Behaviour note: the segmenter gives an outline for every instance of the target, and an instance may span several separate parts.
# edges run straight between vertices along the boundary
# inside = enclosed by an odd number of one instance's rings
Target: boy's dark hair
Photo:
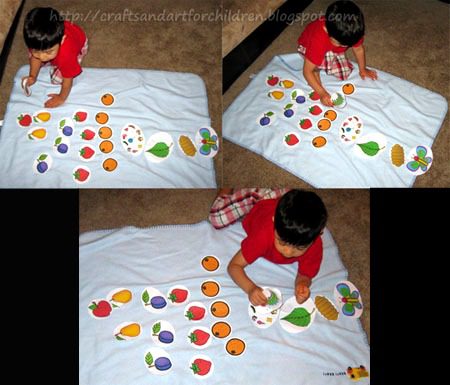
[[[351,1],[341,0],[343,1],[337,1],[331,4],[326,10],[325,21],[328,34],[342,45],[348,46],[352,46],[358,42],[363,36],[365,31],[364,18],[362,13],[358,6]]]
[[[61,43],[64,33],[64,20],[56,10],[52,8],[33,8],[27,15],[25,19],[23,33],[25,42],[28,48],[35,49],[40,51],[48,49],[56,45]]]
[[[308,245],[316,239],[324,228],[327,220],[327,211],[324,204],[319,196],[313,192],[301,190],[291,190],[282,196],[276,207],[274,221],[275,228],[281,240],[293,246],[304,246]]]

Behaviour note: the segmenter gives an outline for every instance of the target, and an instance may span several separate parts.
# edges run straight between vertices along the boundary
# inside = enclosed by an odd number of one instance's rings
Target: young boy
[[[363,14],[356,4],[351,1],[336,1],[327,8],[325,16],[309,24],[298,39],[298,51],[304,58],[303,74],[307,82],[318,94],[322,103],[327,106],[333,107],[330,95],[321,82],[319,71],[323,68],[327,74],[335,76],[342,80],[347,79],[354,67],[346,57],[345,52],[351,46],[359,67],[359,74],[362,79],[368,77],[373,80],[377,79],[377,72],[366,68],[365,52],[363,43],[365,28]]]
[[[34,8],[27,14],[24,24],[24,39],[29,51],[30,70],[29,76],[22,78],[22,85],[26,88],[32,85],[36,82],[41,66],[48,63],[52,64],[51,78],[52,84],[61,84],[61,88],[59,94],[49,94],[50,98],[45,103],[45,107],[50,108],[56,107],[64,103],[70,93],[74,78],[79,75],[82,71],[80,64],[87,51],[88,47],[86,35],[80,27],[62,19],[58,12],[51,8]]]
[[[258,201],[243,221],[243,227],[248,236],[241,242],[241,249],[237,252],[228,265],[228,271],[232,279],[247,294],[250,301],[253,305],[266,305],[267,299],[261,287],[257,286],[247,275],[244,270],[247,265],[262,257],[276,264],[290,264],[298,261],[298,270],[295,282],[295,295],[298,303],[302,303],[309,298],[312,280],[318,273],[322,259],[323,250],[321,237],[327,218],[327,211],[321,199],[313,192],[298,190],[291,190],[278,199],[271,199]]]

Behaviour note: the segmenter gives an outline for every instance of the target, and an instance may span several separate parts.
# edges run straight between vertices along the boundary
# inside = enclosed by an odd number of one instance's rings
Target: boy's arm
[[[321,99],[322,104],[332,107],[333,105],[330,94],[327,91],[321,84],[319,72],[317,70],[317,66],[305,57],[304,58],[303,74],[307,82],[311,87],[311,88],[317,92]]]
[[[30,68],[29,75],[22,78],[22,83],[24,79],[28,79],[27,80],[26,84],[29,86],[33,85],[36,82],[42,63],[41,61],[33,56],[30,56],[29,63],[30,61]]]
[[[48,108],[53,108],[58,106],[64,103],[70,93],[72,86],[73,82],[73,78],[63,78],[62,83],[61,89],[59,94],[49,94],[50,98],[45,103],[45,107]]]
[[[248,297],[251,303],[256,306],[260,305],[264,305],[267,303],[267,299],[263,292],[262,288],[258,287],[247,275],[244,270],[244,269],[248,264],[243,255],[240,249],[234,256],[230,262],[227,269],[229,274],[233,280],[244,292],[248,294]]]
[[[308,299],[310,295],[310,291],[309,287],[311,286],[312,280],[312,279],[304,275],[298,274],[297,274],[295,282],[295,294],[297,302],[300,304],[304,302]]]
[[[367,77],[372,78],[370,79],[375,80],[377,79],[377,75],[376,71],[372,70],[366,68],[365,49],[363,44],[359,45],[361,46],[356,47],[352,47],[352,50],[354,54],[359,67],[359,72],[360,76],[363,80]]]

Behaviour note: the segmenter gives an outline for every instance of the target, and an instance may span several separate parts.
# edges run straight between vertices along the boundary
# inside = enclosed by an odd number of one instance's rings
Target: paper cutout
[[[324,119],[320,119],[317,123],[317,128],[322,131],[328,131],[331,127],[331,122],[329,119],[323,118]]]
[[[405,154],[404,150],[402,146],[398,144],[396,144],[391,147],[391,162],[394,166],[398,167],[402,166],[405,162]]]
[[[58,136],[55,140],[53,144],[53,148],[54,152],[55,155],[62,156],[66,155],[69,151],[70,147],[70,142],[68,138],[64,136]]]
[[[160,291],[155,288],[151,287],[146,287],[143,291],[141,295],[141,302],[145,310],[146,310],[152,313],[162,313],[166,311],[167,307],[167,301]]]
[[[225,346],[226,352],[232,356],[235,357],[243,355],[246,349],[246,345],[244,341],[242,339],[236,338],[230,338],[232,339],[228,340]]]
[[[276,321],[278,317],[280,309],[277,309],[269,311],[266,307],[255,306],[249,303],[248,308],[248,314],[254,326],[261,329],[265,329],[273,325]]]
[[[53,159],[52,158],[49,154],[43,153],[42,152],[35,160],[33,164],[33,171],[37,174],[43,174],[47,172],[51,169],[53,163]]]
[[[278,83],[280,79],[278,76],[273,75],[269,75],[268,77],[267,75],[266,84],[269,86],[276,86]]]
[[[95,130],[93,127],[88,126],[82,131],[80,135],[81,139],[88,141],[89,141],[95,138],[96,135]]]
[[[315,104],[308,109],[308,111],[309,113],[315,116],[320,115],[323,111],[321,107],[319,105]]]
[[[283,143],[286,147],[290,148],[294,148],[299,144],[301,140],[297,135],[297,134],[293,132],[288,132],[290,133],[285,134],[283,138]]]
[[[103,125],[107,123],[109,119],[109,115],[105,112],[101,111],[96,114],[95,119],[97,123]]]
[[[83,161],[88,162],[95,158],[96,151],[94,147],[90,145],[85,145],[79,150],[78,154],[79,158]]]
[[[305,103],[306,99],[305,94],[301,89],[295,89],[290,93],[290,97],[291,101],[293,101],[298,104],[301,104]]]
[[[41,127],[37,128],[31,128],[27,133],[28,139],[33,140],[37,140],[37,141],[46,139],[47,135],[47,131],[45,128]]]
[[[293,80],[289,79],[283,79],[285,80],[281,80],[278,85],[284,88],[285,89],[289,89],[293,87],[295,83],[294,82]]]
[[[190,292],[189,291],[186,287],[181,285],[171,287],[168,292],[167,297],[170,303],[176,306],[180,306],[188,300],[190,296]]]
[[[210,309],[211,314],[215,317],[220,318],[227,318],[230,313],[230,307],[228,303],[224,301],[216,301],[211,304]]]
[[[107,154],[113,152],[114,148],[114,145],[112,141],[108,140],[104,140],[99,144],[99,148],[101,152]]]
[[[101,103],[104,105],[109,107],[110,106],[114,104],[115,99],[113,95],[114,94],[109,93],[105,93],[107,94],[102,95],[101,99]]]
[[[51,114],[49,111],[45,110],[41,110],[36,112],[33,114],[33,121],[36,123],[43,123],[48,122],[51,118]]]
[[[281,307],[282,305],[282,296],[281,292],[277,289],[276,288],[264,287],[263,290],[263,294],[266,296],[267,300],[267,304],[263,307],[267,308],[268,311],[272,311],[277,309]]]
[[[349,281],[341,281],[336,284],[334,291],[334,295],[338,306],[341,312],[346,316],[353,318],[359,318],[363,311],[363,306],[362,299],[360,293],[353,283]]]
[[[195,139],[195,143],[197,144],[198,152],[201,155],[206,156],[210,158],[214,157],[217,153],[219,149],[219,141],[218,136],[214,129],[210,127],[202,127],[197,131]]]
[[[113,308],[118,308],[123,306],[131,302],[132,298],[132,293],[129,289],[125,288],[116,288],[111,291],[107,296],[108,301],[112,304]]]
[[[409,154],[408,154],[406,166],[407,170],[417,175],[421,175],[428,171],[432,165],[433,159],[433,155],[432,151],[430,147],[424,145],[420,145],[410,150]]]
[[[330,121],[334,121],[337,117],[337,114],[335,110],[330,109],[326,111],[325,112],[323,116],[323,117],[329,119]]]
[[[153,348],[146,351],[144,357],[144,361],[147,368],[151,374],[158,375],[165,375],[170,372],[172,368],[172,364],[170,355],[161,348]]]
[[[208,255],[210,256],[205,256],[201,261],[201,265],[205,270],[209,272],[213,272],[217,270],[219,268],[220,264],[220,262],[218,258],[212,255]]]
[[[28,127],[33,123],[33,119],[30,113],[21,113],[17,118],[17,122],[19,126],[24,127]]]
[[[197,154],[197,150],[192,139],[188,136],[184,135],[180,135],[178,140],[178,144],[180,149],[186,156],[193,157]]]
[[[272,111],[267,111],[259,116],[256,120],[257,124],[264,127],[270,126],[276,119],[276,114]]]
[[[102,166],[105,171],[110,172],[114,171],[117,167],[118,166],[118,162],[113,158],[108,158],[103,161]]]
[[[103,126],[99,128],[98,132],[98,136],[102,139],[109,139],[112,135],[112,130],[110,127],[106,126]]]
[[[75,123],[82,123],[86,121],[88,117],[88,112],[85,110],[78,110],[76,111],[75,111],[72,118]]]
[[[207,314],[207,310],[205,306],[200,302],[192,302],[185,306],[184,315],[188,321],[197,322],[198,322],[204,319]]]
[[[28,97],[32,95],[32,92],[30,86],[28,84],[28,78],[24,78],[21,83],[21,86],[26,96]]]
[[[133,339],[139,336],[141,332],[141,326],[139,323],[133,322],[123,322],[115,328],[113,334],[116,340],[121,341]]]
[[[287,300],[280,310],[280,317],[279,322],[283,329],[290,333],[297,333],[302,332],[309,328],[313,322],[315,318],[316,313],[316,309],[314,304],[311,298],[301,304],[297,303],[295,296]]]
[[[198,327],[194,327],[189,330],[187,338],[192,347],[196,348],[197,349],[204,349],[208,347],[211,343],[212,341],[211,334],[210,330],[205,327],[199,326]]]
[[[323,296],[316,296],[314,300],[315,305],[321,316],[328,320],[333,321],[337,320],[339,316],[339,312],[338,311],[334,305],[327,297]]]
[[[170,134],[163,132],[159,132],[154,134],[149,138],[145,147],[145,154],[148,160],[155,163],[159,163],[167,159],[171,154],[173,150],[173,140]]]
[[[311,143],[316,148],[321,148],[327,145],[327,139],[323,136],[317,136],[315,137],[314,137]]]
[[[214,370],[214,366],[213,362],[209,356],[203,355],[195,355],[190,361],[189,365],[191,372],[196,378],[200,379],[204,379],[209,378],[212,374]]]
[[[269,92],[268,92],[267,96],[270,98],[278,101],[283,99],[285,95],[285,94],[283,89],[274,89]]]
[[[285,119],[290,119],[295,115],[297,108],[297,106],[293,103],[289,103],[284,106],[283,111],[282,117],[287,118]]]
[[[143,132],[137,125],[129,123],[124,127],[122,128],[121,133],[121,142],[126,151],[131,155],[136,156],[140,154],[144,149],[145,138]]]
[[[356,89],[353,83],[347,83],[342,86],[342,92],[346,95],[350,95],[354,93]]]
[[[93,299],[88,306],[88,311],[91,316],[96,319],[101,319],[109,317],[113,309],[111,305],[108,300],[102,299]]]
[[[306,130],[312,127],[313,125],[312,121],[308,118],[304,118],[300,120],[298,124],[301,129]]]
[[[171,323],[167,321],[163,320],[158,320],[152,324],[151,330],[152,334],[151,335],[153,342],[157,345],[162,346],[166,346],[174,343],[175,339],[175,330]]]
[[[89,180],[91,176],[91,172],[89,168],[84,166],[78,166],[74,168],[72,173],[74,181],[79,184],[87,183]]]
[[[64,118],[60,120],[58,126],[58,130],[65,136],[72,136],[74,129],[75,124],[71,118]]]
[[[333,104],[336,108],[344,108],[346,105],[347,104],[345,96],[340,93],[336,92],[331,94],[331,100]]]
[[[358,381],[362,378],[369,377],[369,373],[363,365],[360,365],[360,367],[348,367],[346,371],[347,376],[353,381]]]
[[[220,291],[220,287],[219,283],[213,280],[207,280],[209,281],[204,281],[201,285],[201,290],[204,295],[208,297],[213,297],[217,296]]]
[[[377,157],[378,155],[386,149],[387,142],[385,136],[381,134],[377,133],[371,133],[373,134],[368,134],[360,138],[355,141],[356,145],[354,148],[354,153],[360,157],[365,158],[363,159],[368,159],[368,157],[373,158]]]
[[[352,143],[362,134],[363,128],[363,122],[359,117],[354,115],[346,118],[342,123],[339,132],[340,138],[343,143],[348,144]]]
[[[320,96],[319,95],[316,91],[312,90],[308,93],[308,95],[309,99],[313,101],[317,101],[320,100]]]
[[[230,324],[226,322],[222,321],[221,321],[214,323],[211,328],[212,335],[217,338],[222,339],[228,337],[231,333],[232,329]]]

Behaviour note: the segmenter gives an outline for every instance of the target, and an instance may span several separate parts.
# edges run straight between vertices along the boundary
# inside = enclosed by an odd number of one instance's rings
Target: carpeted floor
[[[449,5],[437,0],[398,0],[394,1],[356,0],[365,16],[367,34],[365,40],[367,66],[382,70],[436,92],[442,95],[450,102],[449,76],[450,60],[449,30],[450,24]],[[306,183],[258,155],[232,143],[224,140],[224,186],[277,186],[308,187]],[[283,32],[234,83],[223,96],[223,106],[225,110],[247,85],[251,74],[257,73],[276,55],[296,52],[296,41],[308,22],[298,21],[287,27]],[[434,163],[430,171],[416,179],[414,187],[450,187],[450,148],[449,112],[433,145]],[[318,13],[325,10],[331,0],[315,0],[303,13],[304,17],[317,18]]]
[[[121,0],[107,2],[99,0],[89,0],[82,2],[74,0],[49,0],[45,2],[34,0],[27,0],[15,36],[2,81],[0,92],[0,119],[4,114],[11,90],[14,75],[22,65],[29,64],[22,32],[24,18],[30,9],[39,6],[49,6],[56,9],[69,20],[81,26],[85,31],[89,40],[89,51],[83,62],[84,67],[151,69],[194,73],[199,75],[206,84],[212,127],[221,132],[222,97],[221,47],[221,20],[215,16],[221,2],[217,0],[176,0],[172,1],[156,0],[142,2]],[[217,184],[222,184],[222,152],[215,157],[216,176]]]
[[[80,212],[79,217],[80,233],[93,230],[117,228],[129,225],[143,227],[164,224],[183,224],[194,223],[207,219],[210,207],[216,195],[216,190],[80,190]],[[317,194],[323,199],[329,214],[328,226],[338,246],[342,260],[349,272],[349,279],[360,289],[365,307],[361,320],[366,333],[370,336],[370,195],[368,190],[316,190]]]

